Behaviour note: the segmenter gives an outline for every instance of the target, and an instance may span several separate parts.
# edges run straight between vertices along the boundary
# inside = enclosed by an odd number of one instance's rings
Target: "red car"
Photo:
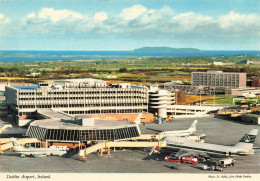
[[[197,164],[198,163],[198,159],[193,157],[187,157],[183,156],[183,157],[176,158],[166,157],[166,161],[171,161],[184,162],[188,163]]]

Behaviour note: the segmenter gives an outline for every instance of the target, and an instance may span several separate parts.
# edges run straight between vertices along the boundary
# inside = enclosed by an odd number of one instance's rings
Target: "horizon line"
[[[133,51],[136,49],[128,50],[69,50],[71,49],[65,50],[49,50],[39,49],[35,50],[23,49],[9,49],[11,50],[0,49],[0,51]],[[209,49],[203,50],[205,49],[200,49],[198,50],[205,51],[260,51],[260,50],[242,49],[243,50],[235,49],[228,49],[224,50],[226,49],[219,50]],[[181,48],[175,48],[178,49],[183,49]],[[166,48],[170,48],[172,47],[168,47]],[[193,49],[197,49],[199,48],[195,48]],[[150,47],[153,48],[155,47]],[[182,48],[185,49],[187,48]]]

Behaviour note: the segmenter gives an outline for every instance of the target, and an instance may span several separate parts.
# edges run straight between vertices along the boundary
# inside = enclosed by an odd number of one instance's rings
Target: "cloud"
[[[195,28],[197,26],[206,26],[214,21],[213,18],[212,18],[208,16],[203,16],[199,14],[195,14],[194,12],[187,12],[185,13],[181,13],[171,18],[171,23],[176,24],[176,27],[177,25],[179,29],[184,30],[191,30]]]
[[[19,21],[9,22],[10,26],[2,26],[11,34],[21,34],[29,36],[42,36],[56,38],[60,38],[67,36],[78,38],[100,39],[109,37],[117,39],[124,38],[139,40],[144,39],[152,39],[172,41],[178,40],[197,41],[203,40],[213,42],[216,40],[220,40],[227,41],[237,39],[250,39],[260,40],[260,18],[259,14],[242,14],[232,11],[219,17],[214,17],[189,11],[189,12],[176,13],[171,8],[166,6],[159,9],[149,9],[141,5],[135,5],[121,10],[121,12],[113,16],[109,15],[105,12],[96,12],[92,18],[84,14],[66,9],[58,10],[51,8],[44,8],[37,12],[31,12]],[[0,13],[0,23],[10,20]]]
[[[0,23],[4,24],[5,23],[9,23],[10,21],[10,19],[6,17],[5,16],[5,15],[0,13]]]
[[[0,19],[3,19],[4,17],[4,15],[0,13]]]
[[[57,22],[63,20],[72,20],[81,19],[84,17],[79,13],[74,11],[70,11],[66,9],[60,10],[56,10],[52,8],[43,8],[38,14],[37,18],[42,19],[49,19],[53,22]],[[35,16],[34,12],[27,15],[28,18],[34,18]]]
[[[3,37],[9,34],[10,24],[10,19],[5,16],[4,14],[0,13],[0,37]]]
[[[35,13],[33,12],[29,14],[25,17],[30,18],[34,18],[35,17]]]
[[[247,27],[251,27],[249,28],[256,27],[260,27],[259,23],[260,21],[260,16],[255,14],[248,14],[248,15],[236,13],[234,11],[230,11],[230,13],[226,15],[220,17],[219,20],[219,24],[222,29],[229,30],[227,29],[231,30],[231,29],[236,31],[240,31],[246,28]]]
[[[133,7],[123,9],[119,16],[124,20],[128,21],[131,20],[132,20],[138,17],[143,14],[143,13],[147,11],[146,7],[145,7],[141,5],[136,5],[132,6]]]
[[[156,35],[157,32],[161,32],[165,31],[163,29],[167,28],[169,23],[170,18],[174,15],[174,13],[172,9],[166,6],[160,9],[147,9],[141,13],[139,15],[132,19],[128,19],[127,21],[120,21],[120,20],[122,13],[119,15],[119,19],[115,19],[110,23],[114,23],[113,28],[114,32],[116,32],[124,34],[127,36],[131,36],[141,38],[139,37],[146,36],[152,36]],[[128,9],[130,8],[125,8]]]
[[[103,12],[99,12],[95,14],[94,19],[98,21],[103,21],[107,19],[108,17],[107,13]]]

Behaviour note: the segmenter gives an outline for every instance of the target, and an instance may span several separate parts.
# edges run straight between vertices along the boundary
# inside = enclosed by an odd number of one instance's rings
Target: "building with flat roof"
[[[204,116],[210,113],[210,112],[214,112],[224,107],[216,106],[205,106],[187,105],[171,105],[167,107],[167,114],[170,115],[175,118],[180,117],[195,117]]]
[[[217,71],[209,71],[205,72],[192,72],[192,86],[204,86],[218,88],[239,88],[246,87],[246,73],[227,72]]]
[[[146,87],[134,86],[128,83],[120,84],[111,84],[105,81],[96,79],[67,79],[55,81],[52,84],[44,82],[34,86],[13,86],[7,85],[5,88],[5,96],[8,107],[9,114],[13,115],[13,119],[17,124],[20,119],[35,119],[39,110],[50,109],[56,112],[63,112],[72,115],[101,114],[123,114],[148,112],[148,105],[149,97],[148,90]]]
[[[248,87],[246,88],[229,89],[225,89],[225,94],[228,95],[238,96],[251,97],[255,97],[260,95],[260,88],[258,87]]]
[[[75,117],[75,119],[67,120],[58,120],[50,119],[38,120],[31,123],[26,133],[26,136],[43,140],[50,141],[77,142],[100,141],[111,141],[128,139],[141,136],[141,133],[139,127],[137,124],[131,122],[114,120],[95,120],[94,118],[83,116],[79,117]]]

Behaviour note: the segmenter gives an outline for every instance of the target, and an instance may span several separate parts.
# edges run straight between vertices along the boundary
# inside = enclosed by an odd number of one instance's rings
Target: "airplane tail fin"
[[[144,113],[140,113],[134,121],[136,124],[140,124],[141,122],[141,118],[143,114]]]
[[[242,148],[246,150],[251,150],[253,149],[253,145],[255,141],[257,133],[258,133],[258,129],[252,129],[250,130],[239,140],[240,141],[233,146],[236,147]]]
[[[23,150],[24,149],[14,138],[10,138],[12,139],[13,149],[15,151]]]
[[[188,130],[191,131],[196,131],[197,120],[194,120],[194,121]]]

